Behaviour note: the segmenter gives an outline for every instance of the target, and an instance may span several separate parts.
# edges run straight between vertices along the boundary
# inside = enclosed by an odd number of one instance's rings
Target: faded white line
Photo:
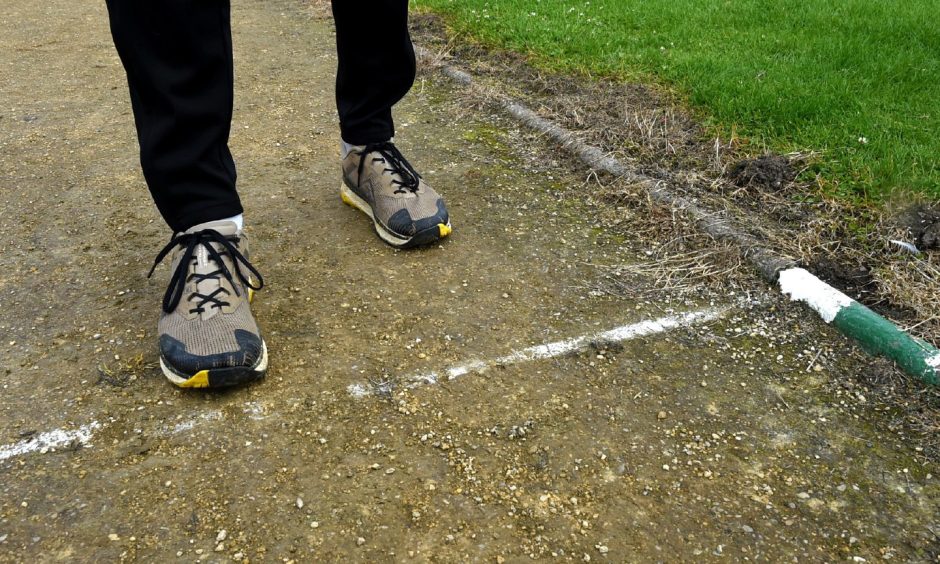
[[[219,420],[223,418],[222,412],[218,410],[209,410],[187,420],[176,423],[172,428],[164,427],[164,431],[159,435],[166,436],[173,435],[192,430],[198,425],[203,422]]]
[[[75,430],[58,429],[42,433],[30,438],[11,445],[0,446],[0,461],[34,452],[46,453],[57,448],[76,444],[88,447],[94,431],[102,427],[96,420]]]
[[[450,367],[440,372],[430,372],[413,374],[404,378],[400,385],[409,389],[438,383],[442,378],[448,381],[470,374],[479,374],[497,366],[505,366],[553,358],[583,351],[590,347],[592,343],[619,343],[638,338],[665,332],[674,329],[712,321],[719,318],[728,308],[702,310],[621,326],[605,332],[581,336],[571,339],[528,347],[491,360],[473,360]],[[352,397],[360,398],[392,390],[389,383],[370,384],[358,383],[348,386],[347,390]]]

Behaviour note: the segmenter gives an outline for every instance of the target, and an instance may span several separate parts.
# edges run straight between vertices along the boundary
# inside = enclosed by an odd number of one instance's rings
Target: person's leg
[[[408,30],[408,0],[376,0],[366,3],[358,3],[347,0],[333,0],[332,5],[336,26],[338,61],[336,96],[342,137],[343,183],[341,193],[344,202],[364,212],[372,219],[376,232],[387,243],[400,249],[429,244],[449,235],[451,231],[449,216],[443,200],[420,176],[391,141],[395,134],[391,108],[412,88],[415,77],[415,54]]]
[[[165,220],[175,232],[182,232],[197,224],[241,214],[242,209],[236,189],[236,170],[228,145],[233,101],[233,75],[229,0],[107,0],[113,39],[127,74],[140,147],[140,162],[153,198]]]
[[[410,90],[415,78],[415,55],[408,29],[408,0],[371,0],[367,2],[355,2],[348,0],[333,0],[332,7],[336,28],[338,63],[336,86],[336,98],[343,141],[352,145],[363,145],[387,141],[394,137],[392,107]]]
[[[142,168],[154,200],[175,235],[159,255],[154,266],[167,256],[172,256],[171,276],[158,326],[161,369],[175,385],[187,388],[226,387],[262,378],[267,368],[267,350],[249,307],[249,293],[263,285],[260,274],[248,263],[245,236],[238,221],[232,219],[243,212],[235,187],[236,171],[228,146],[233,100],[233,75],[229,0],[107,0],[113,38],[127,74],[139,142]]]

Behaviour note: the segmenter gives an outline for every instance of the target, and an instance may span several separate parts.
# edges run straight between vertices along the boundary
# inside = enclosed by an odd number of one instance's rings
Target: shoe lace
[[[176,269],[171,277],[169,285],[163,299],[163,309],[167,314],[175,310],[181,300],[186,284],[194,279],[198,282],[209,280],[218,281],[221,275],[228,281],[234,290],[236,296],[240,295],[237,285],[230,270],[223,261],[220,253],[212,243],[220,244],[221,252],[230,256],[237,277],[250,289],[259,290],[263,288],[263,278],[259,272],[235,246],[238,241],[237,237],[229,238],[212,229],[208,229],[194,233],[174,235],[166,246],[161,250],[148,274],[148,278],[152,276],[158,264],[174,249],[180,245],[185,249]],[[230,304],[221,299],[222,294],[229,294],[228,290],[220,285],[216,290],[207,295],[194,292],[187,297],[189,301],[200,300],[189,313],[203,313],[207,304],[219,309]],[[204,274],[194,272],[187,276],[187,272],[197,249],[201,245],[206,249],[210,259],[220,267],[216,271]],[[251,275],[257,278],[257,285],[253,284],[250,278],[243,273],[241,265],[245,266]]]
[[[399,179],[392,180],[393,185],[397,186],[393,193],[398,194],[404,194],[410,192],[417,192],[421,176],[412,166],[393,143],[389,141],[381,143],[367,144],[360,154],[360,160],[358,170],[358,177],[362,178],[363,171],[367,156],[376,152],[381,156],[372,156],[372,162],[380,162],[387,165],[382,171],[397,175]]]

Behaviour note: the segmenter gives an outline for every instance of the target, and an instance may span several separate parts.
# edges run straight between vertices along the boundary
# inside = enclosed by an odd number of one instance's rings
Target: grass
[[[845,196],[875,201],[912,193],[940,199],[940,31],[940,0],[907,0],[902,3],[868,0],[559,0],[412,0],[413,6],[445,13],[451,26],[488,44],[531,54],[539,65],[562,71],[581,71],[617,78],[661,82],[682,94],[710,126],[725,135],[740,134],[753,144],[780,152],[817,151],[824,156],[816,170],[833,190]]]

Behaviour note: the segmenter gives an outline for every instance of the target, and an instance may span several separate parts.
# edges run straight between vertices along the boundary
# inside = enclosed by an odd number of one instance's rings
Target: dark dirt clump
[[[916,246],[921,250],[933,250],[940,249],[940,204],[928,205],[921,204],[908,207],[899,216],[897,222],[899,227],[908,230]]]
[[[810,265],[810,269],[821,279],[880,314],[901,322],[916,319],[918,315],[913,310],[893,303],[885,298],[885,294],[880,287],[872,269],[866,265],[855,265],[832,258],[823,256],[818,258]]]
[[[727,175],[729,179],[737,186],[742,188],[755,187],[765,190],[780,191],[796,178],[796,172],[787,158],[780,155],[769,154],[751,159],[743,159],[732,166]]]
[[[811,266],[812,271],[818,276],[853,298],[863,303],[870,300],[878,295],[877,286],[871,271],[867,266],[846,264],[829,257],[819,257]]]

